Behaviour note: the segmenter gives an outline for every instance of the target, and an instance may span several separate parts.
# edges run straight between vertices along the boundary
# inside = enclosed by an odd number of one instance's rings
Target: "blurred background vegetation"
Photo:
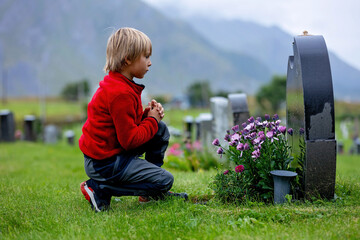
[[[188,171],[197,171],[200,169],[206,169],[218,167],[217,157],[213,148],[206,151],[200,148],[194,137],[190,141],[185,139],[183,134],[185,127],[184,117],[191,116],[195,119],[202,113],[210,113],[209,103],[209,99],[214,96],[221,96],[226,97],[230,93],[237,93],[241,90],[231,92],[219,91],[213,90],[207,80],[195,80],[192,84],[188,86],[186,96],[180,99],[174,98],[170,95],[163,95],[145,96],[145,99],[155,99],[163,104],[166,111],[164,121],[173,129],[177,130],[180,134],[172,136],[169,148],[178,154],[168,154],[167,162],[166,166]],[[87,79],[80,79],[78,82],[66,84],[62,90],[60,96],[45,99],[37,98],[10,98],[0,103],[0,109],[9,109],[14,113],[16,122],[16,129],[23,131],[23,120],[26,115],[34,115],[43,126],[50,124],[58,125],[63,131],[70,129],[75,132],[75,143],[81,134],[81,128],[86,119],[86,115],[87,103],[90,101],[91,95]],[[274,75],[270,81],[260,87],[256,94],[247,96],[250,114],[252,116],[264,116],[265,113],[270,114],[278,113],[281,119],[286,120],[286,76]],[[336,135],[337,141],[342,143],[344,147],[344,152],[348,153],[354,143],[354,138],[359,136],[360,103],[355,102],[335,101]],[[341,127],[341,124],[346,127],[347,134]]]

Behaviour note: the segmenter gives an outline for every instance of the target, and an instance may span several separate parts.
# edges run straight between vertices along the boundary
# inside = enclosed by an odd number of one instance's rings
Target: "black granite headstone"
[[[36,117],[32,115],[26,115],[24,118],[24,140],[27,141],[36,141],[36,137],[35,124]]]
[[[15,141],[15,123],[14,116],[12,112],[8,110],[1,110],[0,113],[0,141],[10,142]]]
[[[185,125],[185,129],[184,134],[185,132],[185,137],[186,139],[191,141],[192,139],[192,132],[194,120],[192,116],[186,116],[184,120]]]
[[[289,56],[287,78],[287,122],[288,128],[294,128],[294,135],[290,139],[296,161],[303,164],[303,174],[302,179],[304,192],[306,197],[318,196],[330,199],[334,197],[336,170],[336,151],[335,128],[333,89],[331,71],[327,48],[323,36],[316,36],[304,35],[295,37],[293,45],[294,56]],[[299,133],[299,128],[304,130]]]

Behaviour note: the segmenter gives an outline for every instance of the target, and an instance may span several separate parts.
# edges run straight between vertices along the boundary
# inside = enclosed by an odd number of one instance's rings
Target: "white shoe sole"
[[[85,184],[84,188],[85,190],[89,196],[93,206],[95,209],[95,211],[100,212],[100,210],[97,205],[95,199],[93,192],[88,188],[87,184]]]

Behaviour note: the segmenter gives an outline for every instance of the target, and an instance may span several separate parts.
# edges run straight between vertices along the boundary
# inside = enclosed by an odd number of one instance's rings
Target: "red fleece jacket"
[[[158,124],[155,118],[149,117],[143,118],[144,113],[141,101],[141,93],[144,88],[144,86],[131,81],[121,74],[116,72],[109,72],[99,84],[99,87],[88,105],[88,117],[82,129],[83,133],[79,140],[79,147],[84,154],[92,158],[99,160],[105,159],[127,150],[133,149],[138,147],[150,140],[155,135],[158,130]]]

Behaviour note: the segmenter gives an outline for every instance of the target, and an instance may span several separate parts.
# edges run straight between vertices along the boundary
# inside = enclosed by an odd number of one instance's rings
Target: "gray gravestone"
[[[196,120],[199,124],[199,138],[202,145],[204,149],[210,149],[213,139],[212,130],[212,118],[213,118],[211,113],[201,113],[196,119]]]
[[[14,116],[12,112],[8,110],[1,110],[0,113],[0,141],[10,142],[15,141],[15,125]]]
[[[67,143],[70,145],[74,145],[75,141],[75,134],[73,130],[66,130],[64,134],[67,140]]]
[[[222,136],[225,136],[227,130],[229,130],[228,109],[228,99],[227,99],[223,97],[212,97],[211,99],[210,97],[210,102],[211,112],[213,117],[212,126],[213,139],[218,138],[220,141],[221,145],[223,145],[224,147],[225,141]]]
[[[46,125],[44,129],[44,142],[49,144],[53,144],[57,143],[59,134],[58,128],[54,125]]]
[[[287,126],[294,129],[294,136],[290,138],[294,156],[303,161],[304,165],[304,169],[302,179],[305,197],[319,196],[330,199],[334,197],[336,170],[336,148],[335,131],[334,102],[332,80],[330,64],[326,45],[323,36],[306,36],[295,36],[293,46],[294,56],[289,56],[287,78]],[[300,136],[299,131],[300,127],[304,129],[304,134]],[[305,144],[301,147],[298,145],[301,141]]]
[[[36,141],[36,137],[35,124],[36,117],[32,115],[26,115],[24,118],[24,140],[27,141]]]
[[[229,117],[230,121],[230,125],[233,126],[237,125],[241,126],[241,124],[245,122],[250,118],[246,94],[242,93],[237,93],[235,94],[230,94],[228,95],[229,105],[229,111],[230,115]]]

